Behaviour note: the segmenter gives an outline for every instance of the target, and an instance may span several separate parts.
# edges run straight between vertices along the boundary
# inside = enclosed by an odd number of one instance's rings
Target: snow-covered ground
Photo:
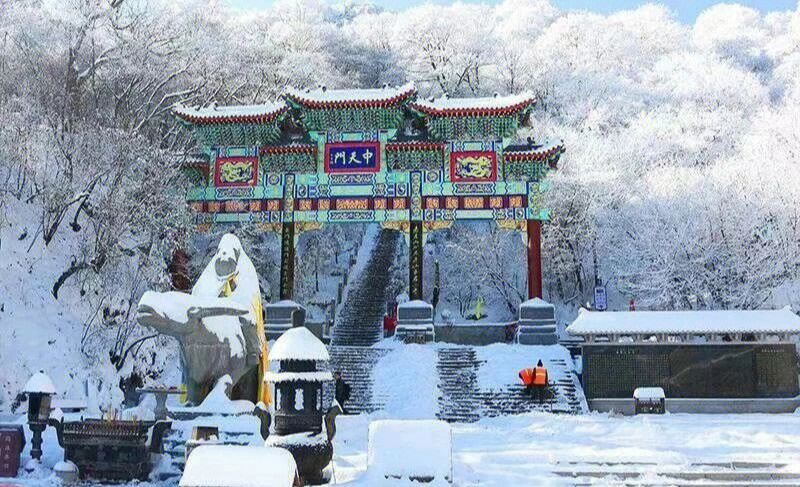
[[[598,469],[596,462],[608,463],[605,468],[650,473],[681,470],[694,463],[723,463],[737,461],[775,463],[787,463],[783,471],[800,472],[800,415],[677,415],[624,417],[602,414],[576,416],[534,413],[525,415],[484,419],[475,424],[453,424],[454,484],[463,487],[473,486],[500,487],[547,485],[573,485],[553,472],[561,471]],[[371,416],[338,417],[334,464],[337,481],[355,486],[370,485],[364,476],[367,464],[368,429]],[[610,479],[600,479],[596,485],[609,485]]]
[[[94,375],[102,378],[115,375],[111,368],[94,362],[92,357],[82,351],[82,340],[86,329],[82,317],[92,315],[81,302],[79,286],[64,285],[57,300],[52,293],[52,285],[69,266],[71,256],[79,249],[73,232],[59,232],[47,247],[36,234],[37,215],[29,207],[12,199],[8,203],[15,217],[12,225],[3,227],[0,236],[2,247],[0,254],[0,347],[0,359],[4,365],[0,369],[0,396],[6,391],[12,401],[30,376],[42,369],[57,385],[57,392],[74,396],[81,392],[81,383],[87,376],[87,370],[93,370]],[[11,410],[8,404],[0,397],[0,412]]]
[[[669,485],[656,474],[700,469],[707,471],[720,470],[712,464],[701,467],[692,464],[702,463],[761,462],[776,465],[772,472],[800,473],[800,414],[778,415],[696,415],[674,414],[625,417],[606,414],[562,415],[532,413],[523,415],[483,419],[475,424],[452,424],[454,484],[461,487],[482,486],[506,487],[540,485],[573,485],[556,472],[589,471],[611,471],[640,472],[655,485]],[[337,435],[334,441],[333,482],[355,487],[377,485],[367,475],[369,425],[372,421],[387,418],[386,411],[373,415],[341,416],[337,417]],[[44,468],[10,482],[3,478],[0,482],[36,487],[54,485],[50,469],[63,457],[51,427],[45,433]],[[224,419],[241,423],[237,429],[258,430],[253,417]],[[611,479],[596,479],[595,485],[616,485]],[[140,487],[175,485],[166,483],[136,483]],[[23,458],[23,465],[28,459],[30,445],[29,440]],[[391,485],[404,485],[404,482],[391,482]]]
[[[374,397],[384,398],[386,403],[385,412],[388,417],[404,419],[433,419],[437,410],[438,378],[436,370],[437,346],[415,344],[403,345],[393,340],[386,340],[382,344],[392,344],[393,348],[376,363],[373,373]]]

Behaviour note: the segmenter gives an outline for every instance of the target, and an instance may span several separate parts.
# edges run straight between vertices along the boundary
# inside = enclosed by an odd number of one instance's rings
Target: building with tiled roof
[[[597,410],[633,411],[633,391],[642,387],[658,387],[664,390],[666,397],[666,410],[673,412],[793,412],[800,404],[796,344],[800,335],[800,318],[788,308],[776,310],[626,311],[615,312],[582,310],[566,331],[570,335],[582,338],[584,342],[581,347],[584,390],[590,407]]]
[[[504,96],[420,99],[413,83],[362,89],[286,88],[277,102],[238,106],[202,106],[174,105],[175,118],[194,131],[205,161],[193,159],[182,167],[194,184],[187,197],[199,225],[257,222],[276,228],[292,228],[294,223],[373,222],[394,228],[409,228],[415,239],[412,245],[410,276],[412,298],[421,299],[420,229],[424,221],[428,228],[441,228],[459,220],[493,220],[511,229],[525,228],[530,237],[529,267],[534,269],[529,279],[529,294],[542,295],[539,248],[541,223],[550,217],[546,208],[541,207],[539,194],[547,189],[544,180],[564,153],[564,143],[558,140],[543,144],[513,142],[522,128],[529,123],[535,97],[529,92]],[[292,252],[286,252],[281,274],[281,297],[287,299],[292,295]],[[281,232],[288,247],[292,232]]]

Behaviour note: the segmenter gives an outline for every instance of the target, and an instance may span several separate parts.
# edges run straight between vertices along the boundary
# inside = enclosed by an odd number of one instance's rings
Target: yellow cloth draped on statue
[[[252,298],[251,309],[254,317],[257,332],[260,342],[261,358],[258,365],[258,397],[268,408],[271,403],[272,399],[269,388],[265,386],[263,379],[265,373],[268,369],[268,347],[266,339],[263,315],[263,309],[259,290],[259,295]],[[233,274],[225,283],[219,297],[230,297],[236,287],[237,275]],[[182,383],[181,388],[180,402],[185,403],[187,400],[186,389],[186,385]]]

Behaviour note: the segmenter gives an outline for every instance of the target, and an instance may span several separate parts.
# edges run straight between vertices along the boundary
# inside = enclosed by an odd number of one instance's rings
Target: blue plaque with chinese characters
[[[380,144],[377,142],[348,142],[344,143],[331,143],[326,145],[325,152],[325,171],[328,173],[376,173],[380,171]]]
[[[594,298],[595,310],[600,311],[605,311],[607,308],[607,295],[605,286],[601,285],[597,285],[594,289]]]

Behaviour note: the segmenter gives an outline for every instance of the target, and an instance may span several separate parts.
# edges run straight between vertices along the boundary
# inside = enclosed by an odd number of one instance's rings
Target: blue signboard
[[[344,143],[335,143],[327,144],[325,150],[325,171],[328,173],[375,173],[380,171],[380,144],[377,142],[348,142]]]
[[[594,304],[595,310],[600,311],[605,311],[607,308],[607,295],[605,286],[599,285],[594,287]]]

